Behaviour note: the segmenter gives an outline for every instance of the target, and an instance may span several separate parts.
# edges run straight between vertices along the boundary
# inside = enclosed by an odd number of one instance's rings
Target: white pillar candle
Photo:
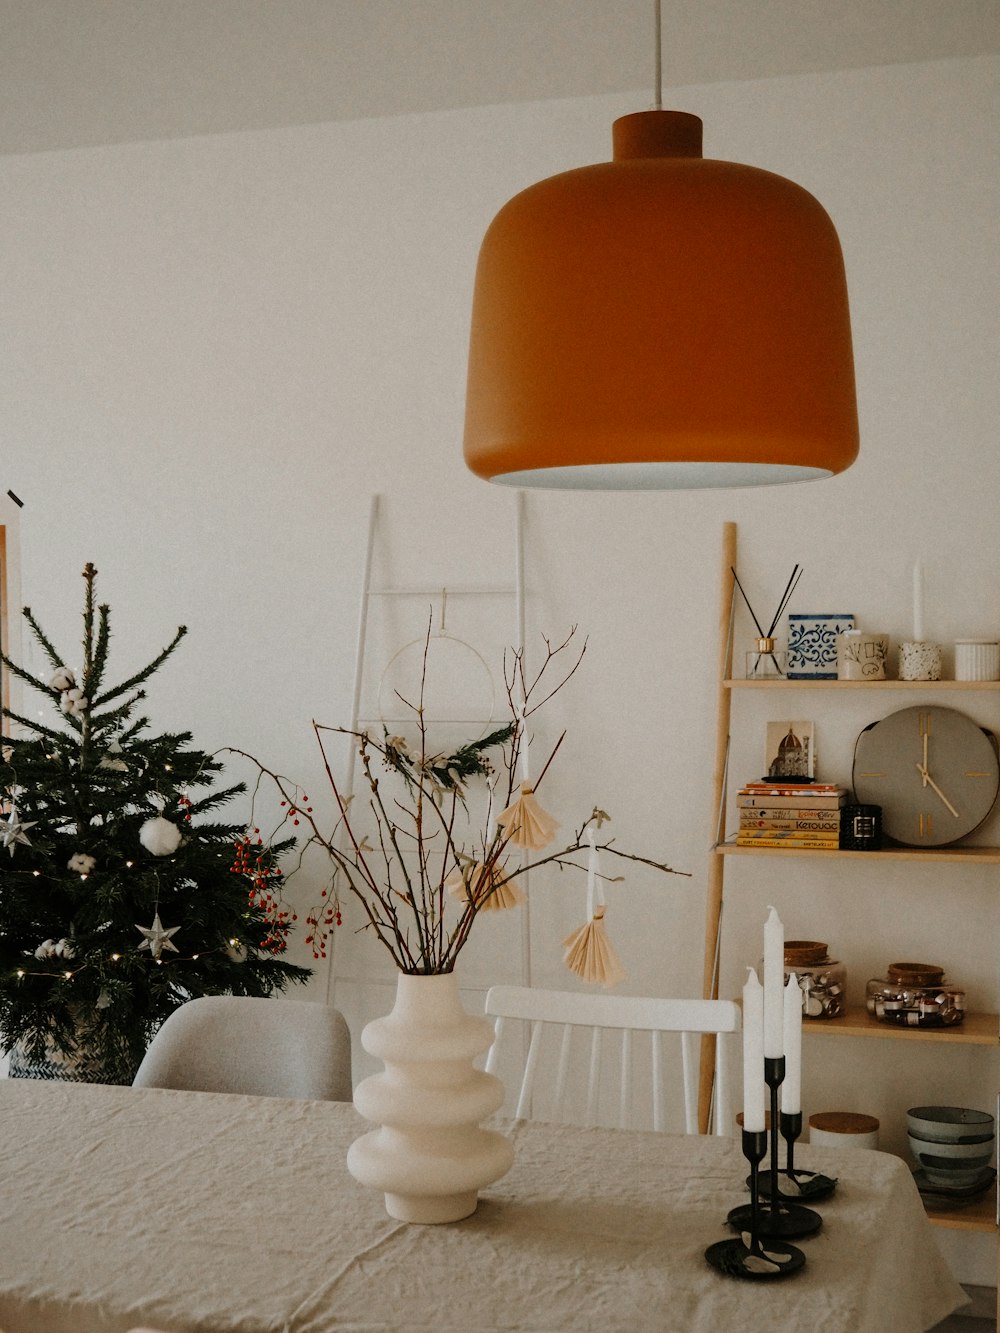
[[[763,989],[764,1057],[777,1058],[783,1055],[784,969],[784,928],[774,908],[770,906],[769,915],[764,928],[764,968]]]
[[[802,994],[795,972],[790,975],[784,991],[783,1027],[785,1062],[785,1077],[781,1087],[781,1108],[784,1113],[794,1115],[801,1111],[801,1048],[802,1026]]]
[[[748,969],[748,977],[743,989],[743,1129],[748,1132],[761,1132],[765,1130],[765,1090],[763,1060],[763,991],[755,969]]]
[[[921,643],[924,639],[923,592],[923,572],[920,560],[914,563],[913,576],[913,640]]]

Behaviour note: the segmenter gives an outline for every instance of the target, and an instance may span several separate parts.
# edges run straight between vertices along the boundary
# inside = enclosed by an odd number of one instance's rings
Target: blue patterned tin
[[[788,679],[837,679],[837,636],[845,631],[855,628],[855,618],[853,614],[814,613],[810,614],[790,614],[788,618]]]

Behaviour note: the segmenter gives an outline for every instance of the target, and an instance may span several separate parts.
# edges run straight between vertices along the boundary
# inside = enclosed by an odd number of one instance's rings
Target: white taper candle
[[[785,1075],[781,1088],[781,1111],[790,1115],[798,1114],[801,1110],[801,1049],[802,1027],[802,994],[795,972],[790,975],[784,991],[784,1033]]]
[[[913,575],[913,640],[921,643],[924,639],[923,588],[923,572],[921,563],[918,559],[914,564]]]
[[[749,1132],[762,1132],[765,1128],[765,1090],[763,1060],[764,1056],[763,1039],[763,991],[755,969],[749,968],[747,980],[743,988],[743,1129]]]
[[[770,907],[764,930],[763,994],[764,1056],[768,1058],[779,1058],[783,1053],[784,927],[774,908]]]

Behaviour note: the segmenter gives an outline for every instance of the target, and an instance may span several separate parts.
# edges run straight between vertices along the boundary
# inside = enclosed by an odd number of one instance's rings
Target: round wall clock
[[[857,801],[881,806],[884,833],[904,845],[937,847],[953,843],[975,829],[991,811],[1000,787],[997,738],[963,713],[946,707],[920,706],[903,709],[868,725],[856,739],[853,784]]]

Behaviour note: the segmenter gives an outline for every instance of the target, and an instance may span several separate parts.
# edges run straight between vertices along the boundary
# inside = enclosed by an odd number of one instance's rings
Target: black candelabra
[[[726,1221],[740,1234],[714,1244],[706,1250],[706,1260],[721,1273],[742,1278],[765,1279],[786,1276],[801,1269],[806,1262],[804,1252],[787,1242],[791,1239],[811,1235],[823,1225],[821,1215],[797,1201],[804,1197],[815,1199],[832,1193],[837,1181],[813,1172],[797,1171],[794,1166],[794,1143],[801,1133],[802,1113],[778,1113],[779,1090],[785,1074],[785,1057],[764,1057],[764,1078],[770,1093],[770,1130],[742,1130],[742,1150],[750,1164],[749,1186],[750,1202],[730,1210]],[[779,1128],[786,1147],[786,1167],[779,1168]],[[790,1195],[781,1189],[780,1179],[789,1182],[798,1193]],[[770,1137],[770,1157],[767,1169],[760,1169],[768,1149]]]

